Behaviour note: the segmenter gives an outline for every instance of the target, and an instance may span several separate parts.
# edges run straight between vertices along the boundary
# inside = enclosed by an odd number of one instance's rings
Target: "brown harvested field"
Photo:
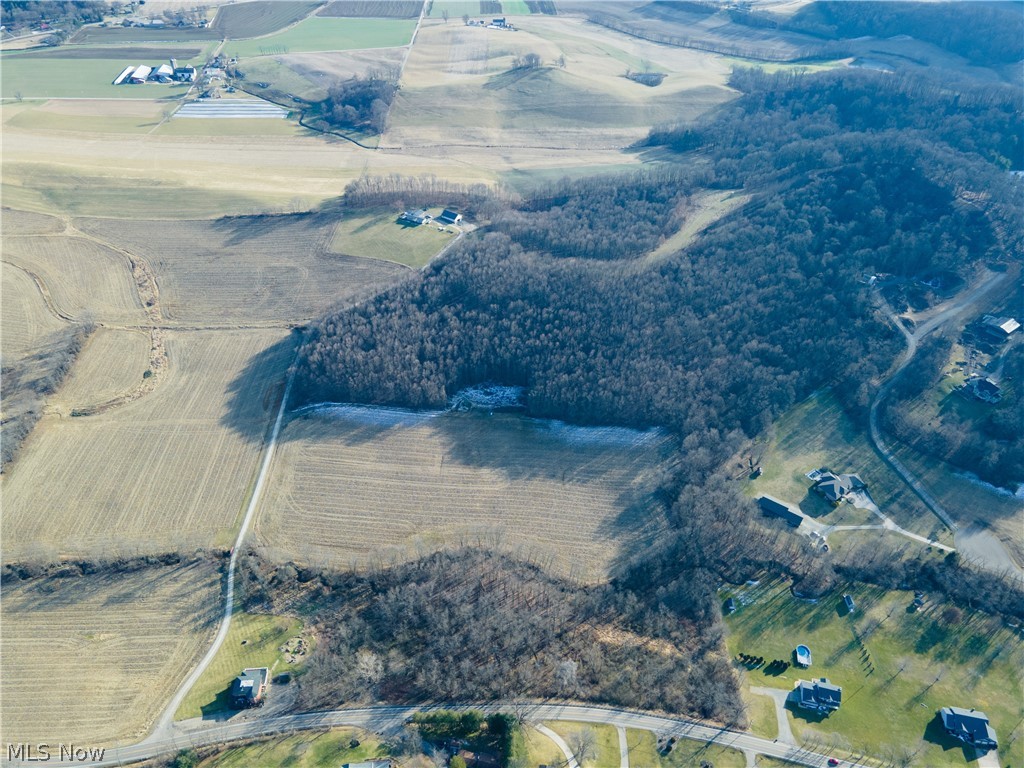
[[[86,239],[66,236],[27,236],[23,237],[4,237],[4,260],[38,276],[48,292],[54,309],[61,314],[76,320],[91,319],[110,322],[140,322],[145,318],[128,263],[122,255]]]
[[[108,47],[91,47],[76,45],[48,49],[35,54],[35,58],[58,59],[109,59],[114,58],[130,60],[145,60],[150,59],[159,60],[173,57],[183,61],[198,57],[205,49],[198,47],[183,47],[179,46],[171,47],[147,46],[118,46],[115,50]]]
[[[71,38],[70,43],[76,45],[113,45],[127,43],[155,43],[213,41],[221,39],[221,33],[212,25],[204,29],[196,27],[184,28],[116,27],[107,27],[87,26],[82,28]]]
[[[8,208],[3,208],[0,212],[0,230],[6,238],[19,235],[44,234],[58,233],[64,229],[64,223],[56,217]]]
[[[13,359],[21,358],[38,350],[46,337],[64,327],[65,323],[48,310],[36,285],[26,272],[5,263],[0,270],[2,277],[2,301],[0,305],[0,321],[2,325],[0,336],[0,350],[4,358],[5,366]]]
[[[293,341],[281,331],[168,332],[166,339],[168,367],[153,392],[127,404],[93,416],[76,418],[47,415],[41,419],[3,481],[4,514],[0,522],[5,562],[14,562],[38,550],[50,555],[103,555],[229,546],[255,472],[266,429],[273,417],[286,369],[292,360]]]
[[[410,18],[417,18],[421,13],[423,6],[422,0],[331,0],[316,13],[320,16],[339,17]]]
[[[53,399],[65,412],[105,402],[125,394],[140,384],[148,367],[151,342],[148,332],[100,328],[92,334],[79,354],[69,376]]]
[[[234,40],[263,36],[276,32],[307,17],[322,4],[316,0],[312,2],[296,0],[281,2],[277,0],[255,0],[251,2],[225,5],[218,9],[212,28],[221,37]]]
[[[590,430],[502,414],[489,417],[455,413],[435,415],[351,407],[295,417],[284,430],[255,527],[257,541],[272,557],[339,566],[356,566],[406,560],[447,545],[477,543],[513,552],[561,575],[593,583],[607,578],[620,558],[633,556],[662,529],[663,515],[651,495],[672,442],[659,434],[617,430]]]
[[[0,724],[6,742],[103,745],[132,742],[144,736],[164,704],[207,645],[221,609],[219,575],[213,562],[199,562],[188,565],[152,567],[126,574],[96,574],[66,578],[48,577],[4,584],[0,629],[3,651],[0,662],[3,685]]]
[[[183,222],[105,219],[78,219],[75,223],[81,230],[145,259],[156,276],[164,318],[180,322],[294,322],[310,320],[335,304],[396,279],[404,268],[388,263],[328,253],[332,221],[309,215],[276,217],[242,217],[224,220]]]
[[[607,149],[624,147],[645,136],[652,125],[691,119],[736,95],[725,85],[732,67],[713,54],[654,44],[587,24],[580,18],[529,16],[515,33],[434,21],[422,25],[403,74],[402,87],[392,108],[390,126],[382,146],[421,147],[436,145],[474,145]],[[647,66],[668,75],[660,86],[651,88],[624,78],[627,70],[638,71]],[[545,64],[535,71],[513,71],[515,57],[536,52]],[[557,64],[564,56],[565,68]]]

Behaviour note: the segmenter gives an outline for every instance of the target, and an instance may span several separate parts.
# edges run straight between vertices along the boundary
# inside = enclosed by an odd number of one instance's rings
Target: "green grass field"
[[[302,621],[293,618],[235,612],[228,635],[213,661],[185,698],[175,715],[176,720],[186,719],[229,709],[228,693],[231,682],[247,667],[269,667],[272,675],[296,668],[286,663],[279,649],[286,641],[298,635],[302,627]]]
[[[243,57],[252,57],[285,53],[339,51],[372,48],[400,47],[408,44],[416,24],[415,20],[397,19],[378,19],[323,17],[313,16],[280,33],[266,37],[228,43],[224,49],[228,55]]]
[[[678,738],[672,751],[667,755],[658,754],[655,735],[649,731],[631,729],[627,729],[627,741],[631,766],[650,768],[689,768],[700,765],[702,760],[709,762],[716,768],[744,768],[745,760],[742,753],[733,749],[713,744]],[[619,764],[616,758],[615,767]]]
[[[911,593],[852,584],[813,604],[793,598],[786,583],[779,581],[735,590],[742,607],[726,619],[728,648],[734,656],[742,652],[770,659],[791,660],[794,646],[802,641],[811,648],[815,664],[807,671],[791,667],[780,675],[765,674],[764,668],[746,672],[747,684],[791,689],[798,680],[824,676],[843,688],[843,707],[824,720],[790,712],[795,735],[806,741],[827,741],[849,751],[863,751],[877,756],[907,749],[912,765],[931,766],[963,764],[963,755],[956,743],[935,732],[934,715],[941,706],[974,707],[987,712],[1005,748],[1002,756],[1020,765],[1024,717],[1021,696],[1024,650],[1019,639],[996,620],[979,614],[967,615],[955,625],[942,617],[944,606],[927,603],[922,611],[910,613]],[[844,591],[853,595],[858,608],[852,616],[840,615],[839,602]]]
[[[880,522],[871,512],[855,508],[847,502],[834,509],[810,489],[811,481],[804,476],[810,470],[825,467],[837,472],[857,473],[863,479],[873,500],[883,512],[904,528],[949,543],[951,538],[938,520],[872,449],[865,433],[856,427],[830,391],[821,391],[794,407],[775,424],[773,437],[760,460],[764,472],[760,478],[747,482],[745,492],[753,497],[768,494],[797,505],[807,514],[826,524],[874,524]],[[838,544],[849,533],[836,534]]]
[[[19,93],[25,98],[93,98],[167,100],[179,99],[188,89],[188,84],[152,84],[113,86],[112,82],[125,67],[140,62],[117,58],[116,49],[111,49],[111,59],[91,59],[47,58],[33,53],[3,55],[0,63],[2,91],[5,98],[16,97]]]
[[[336,768],[341,765],[387,756],[388,752],[378,737],[362,729],[344,727],[321,732],[305,732],[245,746],[230,748],[200,763],[201,768],[250,768],[254,766],[286,766],[290,768]],[[359,741],[358,746],[351,746],[353,740]]]
[[[745,686],[742,692],[749,720],[749,728],[752,733],[768,738],[776,738],[778,734],[778,723],[773,700],[766,696],[750,694]]]
[[[599,725],[560,721],[552,721],[544,724],[559,735],[572,747],[577,734],[586,729],[591,729],[596,737],[596,755],[592,758],[583,762],[583,768],[620,768],[618,733],[614,727],[606,725]]]
[[[564,756],[558,747],[550,738],[531,727],[523,729],[527,749],[528,765],[558,765],[564,762]]]
[[[395,222],[400,211],[388,210],[347,217],[337,225],[331,247],[335,253],[391,261],[413,267],[419,267],[430,261],[454,236],[451,228],[439,232],[436,225],[428,223],[417,227],[405,227]],[[432,209],[431,214],[438,215],[442,209]]]
[[[474,18],[481,16],[480,3],[476,0],[434,0],[431,6],[429,17],[434,18],[442,18],[443,13],[447,11],[451,23],[457,21],[461,24],[461,19],[464,14]]]

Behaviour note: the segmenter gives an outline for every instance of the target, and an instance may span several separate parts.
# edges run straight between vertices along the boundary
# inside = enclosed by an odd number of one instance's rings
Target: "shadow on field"
[[[294,362],[297,349],[301,339],[301,331],[295,329],[279,341],[265,348],[251,358],[227,387],[224,413],[221,418],[221,424],[250,442],[261,442],[267,437],[275,419],[287,378],[289,367]]]

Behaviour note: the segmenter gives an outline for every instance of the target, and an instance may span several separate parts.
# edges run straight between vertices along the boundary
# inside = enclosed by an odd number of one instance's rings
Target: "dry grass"
[[[94,575],[63,579],[52,577],[4,586],[2,609],[2,728],[6,742],[111,744],[133,741],[143,736],[176,686],[204,649],[219,612],[219,576],[213,563],[203,562],[185,566],[157,567],[122,575]]]
[[[332,305],[396,278],[402,269],[392,264],[332,254],[327,251],[332,222],[310,216],[179,222],[102,219],[76,219],[76,227],[145,259],[155,274],[160,291],[162,315],[172,322],[262,322],[307,321],[319,315]]]
[[[3,208],[0,212],[0,230],[6,238],[19,235],[42,234],[50,234],[60,232],[64,227],[63,221],[55,217],[7,208]]]
[[[49,295],[54,310],[63,316],[76,320],[95,320],[111,322],[142,322],[144,316],[128,263],[122,255],[83,238],[60,236],[32,236],[28,237],[5,237],[4,242],[4,259],[38,276]]]
[[[105,402],[123,395],[140,384],[144,373],[148,367],[151,342],[149,334],[141,331],[120,330],[101,328],[94,332],[80,353],[67,380],[61,387],[54,399],[65,412]]]
[[[2,274],[2,301],[0,305],[0,320],[2,327],[0,338],[0,351],[3,355],[5,366],[15,359],[19,359],[36,351],[47,336],[63,328],[64,323],[48,310],[36,285],[28,274],[22,270],[6,264],[0,270]]]
[[[356,568],[380,561],[403,561],[450,544],[477,543],[513,552],[565,576],[592,583],[607,578],[619,558],[631,556],[661,530],[662,518],[651,498],[664,452],[671,443],[667,438],[621,430],[589,430],[501,415],[486,417],[451,413],[435,416],[356,408],[298,417],[284,428],[273,473],[255,523],[258,542],[276,556]]]
[[[128,404],[91,417],[63,418],[51,414],[41,419],[4,481],[2,531],[5,561],[12,562],[39,550],[48,555],[128,554],[229,544],[256,468],[266,427],[273,416],[285,369],[291,360],[291,346],[278,331],[169,333],[167,339],[168,369],[153,392]]]
[[[690,245],[698,235],[719,220],[741,206],[750,199],[750,195],[739,194],[735,191],[707,191],[698,193],[693,196],[688,210],[684,212],[683,224],[677,232],[666,240],[647,257],[647,261],[655,261],[678,252]]]
[[[531,16],[516,33],[431,21],[422,27],[403,74],[403,86],[392,109],[391,125],[383,144],[403,147],[474,144],[508,147],[621,148],[644,136],[653,124],[689,119],[733,96],[725,84],[730,68],[713,55],[656,45],[588,25],[578,18]],[[646,65],[669,74],[660,86],[652,89],[623,78],[627,69],[640,70]],[[531,52],[539,54],[547,66],[534,72],[512,72],[514,58]],[[564,56],[565,69],[554,66]]]

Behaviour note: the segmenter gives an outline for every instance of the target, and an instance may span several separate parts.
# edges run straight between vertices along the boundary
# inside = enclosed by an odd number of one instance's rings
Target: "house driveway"
[[[791,692],[785,689],[781,689],[753,686],[749,689],[753,694],[769,696],[774,700],[778,727],[778,742],[793,745],[797,744],[786,712],[785,705]]]

